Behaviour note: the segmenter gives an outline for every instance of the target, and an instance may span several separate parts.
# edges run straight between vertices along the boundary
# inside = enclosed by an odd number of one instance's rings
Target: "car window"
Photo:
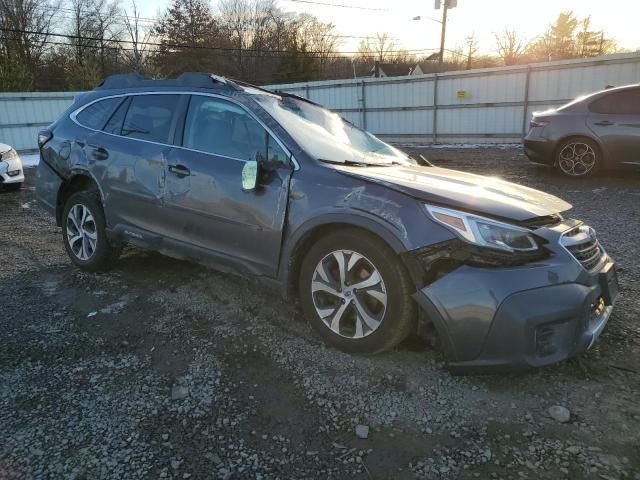
[[[111,116],[109,120],[105,126],[103,130],[108,133],[120,135],[125,115],[127,111],[129,98],[125,96],[125,99]]]
[[[183,136],[183,146],[189,148],[213,154],[244,160],[255,160],[273,156],[286,162],[287,156],[285,152],[269,134],[266,129],[242,108],[231,102],[216,98],[194,95],[191,99],[186,118]]]
[[[640,89],[634,89],[610,93],[595,100],[589,105],[589,110],[594,113],[607,114],[621,114],[625,115],[636,114],[640,114]]]
[[[76,115],[76,120],[82,125],[97,130],[101,130],[109,118],[114,109],[122,102],[122,98],[108,98],[96,102],[88,106]]]
[[[174,112],[175,112],[181,95],[136,95],[132,97],[131,102],[126,114],[122,128],[121,135],[126,137],[158,142],[163,143],[170,143],[169,138]]]
[[[285,151],[273,138],[274,137],[268,136],[267,154],[267,158],[270,163],[276,164],[287,165],[289,161],[289,157]]]

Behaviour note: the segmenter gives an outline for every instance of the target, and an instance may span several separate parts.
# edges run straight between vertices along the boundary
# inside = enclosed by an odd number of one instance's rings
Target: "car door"
[[[181,148],[174,149],[168,158],[167,175],[164,203],[167,209],[166,235],[185,243],[217,253],[220,257],[242,265],[253,273],[274,276],[278,262],[291,174],[290,155],[253,115],[237,103],[218,97],[193,94],[184,121]],[[261,177],[256,189],[248,191],[242,189],[242,171],[246,161],[266,158],[273,167]]]
[[[110,218],[110,227],[128,231],[128,235],[144,238],[145,233],[158,233],[165,218],[163,211],[162,196],[164,188],[167,159],[172,147],[181,99],[187,97],[179,94],[142,94],[129,96],[108,121],[98,139],[94,141],[96,146],[105,146],[109,157],[109,166],[103,179],[105,202],[105,210]],[[134,232],[130,227],[139,230]]]
[[[614,163],[633,163],[640,162],[640,87],[606,93],[589,104],[589,113],[587,117],[587,125],[600,139],[605,149]]]

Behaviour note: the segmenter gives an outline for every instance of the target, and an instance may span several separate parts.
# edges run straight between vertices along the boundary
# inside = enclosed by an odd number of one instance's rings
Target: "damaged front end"
[[[537,248],[526,251],[505,251],[473,245],[460,237],[407,252],[405,260],[416,282],[417,290],[413,296],[427,322],[434,326],[447,359],[450,370],[459,372],[536,367],[561,361],[589,348],[603,329],[612,311],[612,302],[606,302],[606,286],[602,272],[614,264],[602,248],[597,267],[587,268],[564,245],[566,236],[585,229],[580,221],[549,218],[551,224],[544,224],[543,219],[535,219],[528,230],[536,241]]]
[[[502,268],[520,266],[543,260],[549,257],[551,252],[542,245],[538,250],[530,252],[507,252],[470,245],[462,240],[456,238],[416,250],[410,254],[420,261],[421,271],[420,284],[428,285],[449,273],[464,265],[482,268]]]

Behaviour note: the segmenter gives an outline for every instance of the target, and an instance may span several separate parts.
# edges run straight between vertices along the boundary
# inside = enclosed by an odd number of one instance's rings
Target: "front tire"
[[[63,239],[66,251],[73,263],[82,269],[93,272],[107,270],[111,268],[121,253],[121,247],[117,245],[112,245],[106,234],[106,223],[101,203],[97,192],[89,191],[81,191],[71,195],[65,203],[62,219]]]
[[[372,354],[387,350],[397,345],[415,328],[416,308],[410,296],[413,290],[412,283],[398,256],[384,243],[368,233],[355,229],[347,229],[324,236],[313,245],[303,260],[299,278],[299,294],[303,309],[312,326],[328,344],[347,352]]]
[[[573,178],[583,178],[595,175],[602,167],[602,157],[599,146],[591,139],[579,137],[568,139],[561,143],[557,150],[555,161],[555,166],[563,175]]]

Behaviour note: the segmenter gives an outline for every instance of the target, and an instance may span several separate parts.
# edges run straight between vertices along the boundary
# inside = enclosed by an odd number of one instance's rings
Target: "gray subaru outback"
[[[409,156],[307,99],[270,91],[209,74],[187,73],[174,80],[154,80],[134,75],[110,76],[93,91],[79,95],[58,120],[38,134],[41,159],[37,174],[37,197],[62,228],[63,242],[73,264],[95,272],[112,267],[126,243],[260,279],[277,287],[284,297],[297,297],[309,321],[327,343],[349,352],[374,353],[394,347],[421,324],[432,324],[452,370],[541,366],[565,359],[590,348],[609,320],[618,289],[614,263],[599,242],[593,229],[579,221],[561,216],[571,205],[553,196],[504,181],[436,167]]]

